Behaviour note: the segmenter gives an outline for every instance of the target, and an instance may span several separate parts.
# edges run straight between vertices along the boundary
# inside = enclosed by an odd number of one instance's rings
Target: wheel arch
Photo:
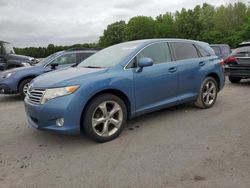
[[[127,118],[129,119],[131,116],[131,101],[130,101],[128,96],[123,92],[121,90],[115,89],[105,89],[103,90],[98,92],[91,96],[86,104],[83,109],[81,114],[80,125],[81,131],[83,131],[82,125],[83,123],[83,116],[86,110],[86,108],[90,103],[93,99],[100,95],[107,94],[112,94],[120,98],[124,103],[126,107],[127,113]]]
[[[207,77],[211,77],[215,79],[218,85],[218,91],[220,89],[221,85],[220,81],[221,83],[219,75],[217,73],[211,72],[213,73],[209,73],[209,74],[205,76]]]
[[[23,78],[19,80],[17,87],[18,90],[20,85],[24,80],[29,79],[33,79],[37,76],[33,75],[31,75],[29,76],[23,77]]]

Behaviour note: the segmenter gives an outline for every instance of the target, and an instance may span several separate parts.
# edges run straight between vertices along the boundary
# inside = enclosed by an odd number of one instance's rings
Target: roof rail
[[[71,48],[64,51],[78,51],[87,50],[85,51],[90,50],[96,50],[97,51],[103,49],[101,48]]]

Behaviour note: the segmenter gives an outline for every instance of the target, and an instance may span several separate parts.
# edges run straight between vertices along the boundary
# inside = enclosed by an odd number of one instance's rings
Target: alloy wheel
[[[215,83],[212,81],[208,81],[205,85],[203,89],[202,97],[203,101],[206,105],[210,105],[214,103],[212,102],[214,102],[216,98],[216,94],[217,90]]]
[[[94,111],[92,118],[92,126],[95,133],[102,137],[107,137],[111,136],[117,132],[122,124],[123,120],[123,112],[121,107],[117,102],[113,101],[105,101],[98,105],[96,109]]]
[[[26,96],[28,89],[29,83],[26,83],[23,88],[23,92]]]

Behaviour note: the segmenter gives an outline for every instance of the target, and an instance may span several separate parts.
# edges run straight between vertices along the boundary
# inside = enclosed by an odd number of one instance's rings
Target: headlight
[[[6,79],[10,77],[14,74],[16,73],[14,72],[5,72],[7,73],[2,73],[0,76],[1,79]]]
[[[78,85],[74,86],[71,86],[59,88],[46,89],[46,90],[42,98],[41,103],[41,104],[45,104],[48,101],[54,98],[55,98],[71,94],[75,92],[80,86]]]
[[[27,66],[31,66],[30,63],[22,62],[24,63],[20,63],[24,66],[27,67]]]

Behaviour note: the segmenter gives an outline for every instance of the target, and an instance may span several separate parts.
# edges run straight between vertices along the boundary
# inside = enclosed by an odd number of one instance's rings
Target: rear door
[[[197,92],[200,86],[200,80],[201,80],[199,72],[202,67],[207,63],[204,59],[205,58],[201,58],[198,52],[196,47],[190,42],[171,42],[171,47],[174,53],[174,58],[175,58],[179,73],[178,78],[179,85],[177,93],[178,100],[183,100],[191,98],[195,96],[197,96]]]

